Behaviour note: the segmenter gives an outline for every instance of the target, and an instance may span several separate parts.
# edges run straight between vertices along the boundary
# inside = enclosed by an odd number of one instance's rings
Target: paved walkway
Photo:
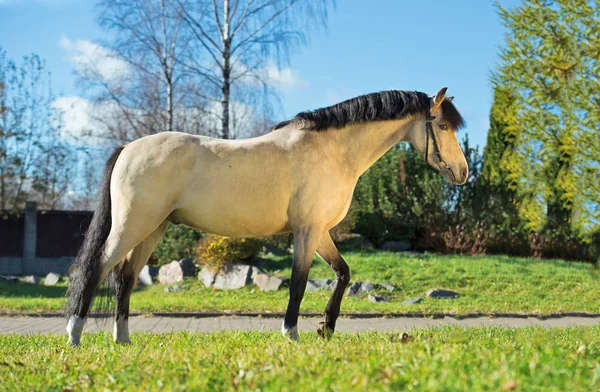
[[[590,326],[600,324],[600,317],[572,317],[554,318],[542,320],[535,318],[495,318],[483,317],[464,319],[456,319],[449,317],[439,319],[419,318],[369,318],[339,319],[336,330],[342,332],[377,331],[382,332],[410,330],[416,328],[427,328],[451,325],[466,327],[493,326],[523,327],[528,326],[557,327],[580,326]],[[155,317],[138,316],[130,318],[130,330],[138,332],[166,332],[186,330],[196,332],[204,332],[246,330],[280,330],[282,320],[278,318],[248,317],[233,317],[229,316],[217,317]],[[55,334],[61,334],[65,332],[66,321],[60,317],[0,317],[0,334],[32,334],[36,333]],[[91,319],[87,322],[86,331],[112,330],[112,321]],[[315,331],[318,324],[322,318],[300,318],[299,323],[299,331]]]

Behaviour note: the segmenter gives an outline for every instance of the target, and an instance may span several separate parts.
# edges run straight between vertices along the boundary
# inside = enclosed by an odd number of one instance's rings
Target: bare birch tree
[[[97,108],[105,108],[92,114],[96,120],[102,122],[106,128],[109,137],[123,142],[158,132],[175,130],[192,133],[202,133],[202,124],[194,118],[194,114],[201,112],[204,105],[195,94],[190,94],[190,86],[194,83],[186,79],[187,74],[181,71],[181,66],[177,60],[184,52],[189,51],[189,37],[180,14],[169,0],[135,0],[131,1],[109,0],[100,0],[97,5],[100,11],[99,18],[100,25],[113,34],[114,40],[104,43],[105,50],[98,53],[128,65],[124,75],[117,75],[113,78],[107,77],[105,70],[96,68],[94,64],[86,64],[78,70],[82,85],[95,91],[94,101]],[[101,115],[102,111],[110,111],[110,116]]]
[[[203,52],[206,56],[196,57],[187,55],[181,59],[187,70],[205,80],[204,98],[213,104],[215,116],[220,120],[221,137],[227,139],[232,136],[231,123],[232,101],[256,107],[258,103],[266,104],[273,93],[271,75],[274,64],[278,66],[289,61],[289,52],[306,43],[308,37],[305,33],[325,24],[330,1],[326,0],[178,0],[179,11],[194,40],[189,44],[197,49],[191,53]]]

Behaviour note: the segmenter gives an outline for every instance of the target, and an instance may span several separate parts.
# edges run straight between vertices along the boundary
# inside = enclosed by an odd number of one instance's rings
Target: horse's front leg
[[[317,253],[329,264],[334,271],[337,277],[335,289],[327,305],[325,312],[325,320],[319,324],[317,331],[322,338],[329,338],[333,335],[335,328],[337,319],[339,315],[341,304],[345,290],[350,280],[350,271],[348,265],[339,253],[329,233],[327,232],[323,234],[320,244],[317,249]]]
[[[311,226],[294,230],[294,255],[291,279],[289,290],[290,294],[288,305],[282,328],[282,334],[292,340],[298,340],[298,334],[297,325],[300,305],[304,295],[308,277],[309,270],[313,261],[314,255],[322,235],[322,229]]]

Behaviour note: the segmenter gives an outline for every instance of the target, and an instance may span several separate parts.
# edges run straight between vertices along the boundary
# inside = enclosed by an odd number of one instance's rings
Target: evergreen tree
[[[506,44],[501,53],[500,67],[494,78],[497,85],[514,96],[517,110],[514,117],[502,116],[511,124],[519,127],[519,133],[511,162],[508,167],[510,182],[515,184],[520,199],[519,212],[528,230],[543,233],[556,250],[572,251],[568,245],[580,240],[589,243],[598,226],[600,195],[600,182],[598,178],[600,163],[600,139],[597,134],[600,121],[600,99],[597,94],[600,83],[600,2],[587,0],[524,0],[521,5],[509,10],[498,6],[499,12],[507,30]]]
[[[516,101],[513,94],[498,85],[494,87],[494,99],[490,113],[490,126],[488,132],[487,142],[484,152],[481,173],[477,183],[475,211],[484,223],[491,237],[491,252],[506,252],[507,247],[517,253],[521,253],[522,242],[526,240],[523,236],[522,226],[518,213],[519,198],[517,193],[519,177],[518,157],[515,153],[519,136],[519,130],[516,120]]]

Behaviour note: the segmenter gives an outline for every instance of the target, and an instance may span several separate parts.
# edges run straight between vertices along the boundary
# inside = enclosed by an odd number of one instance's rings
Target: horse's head
[[[452,103],[453,96],[446,98],[446,88],[442,88],[430,102],[429,112],[424,119],[420,117],[416,119],[417,123],[411,136],[411,142],[424,157],[430,165],[442,173],[446,181],[460,185],[465,183],[468,177],[469,169],[463,152],[460,146],[457,136],[457,130],[464,126],[464,120]]]

